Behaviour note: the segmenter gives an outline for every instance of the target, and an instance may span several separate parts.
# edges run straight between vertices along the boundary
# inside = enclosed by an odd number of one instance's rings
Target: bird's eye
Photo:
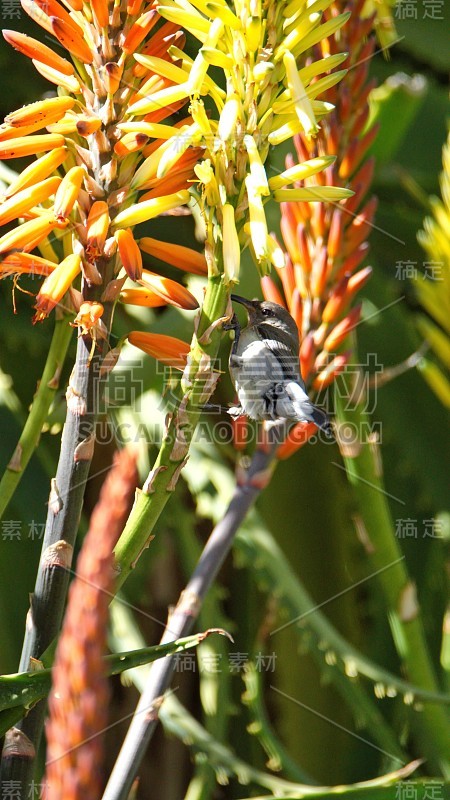
[[[274,316],[274,314],[272,310],[267,308],[263,308],[262,311],[263,316],[267,317]]]

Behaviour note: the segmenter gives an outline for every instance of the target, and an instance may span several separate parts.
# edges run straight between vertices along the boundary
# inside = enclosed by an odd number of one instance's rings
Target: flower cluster
[[[9,30],[2,31],[5,38],[17,51],[31,58],[36,69],[58,88],[57,95],[31,104],[9,114],[0,130],[0,159],[38,156],[16,177],[0,199],[0,224],[24,220],[0,237],[0,277],[32,273],[46,277],[36,298],[36,322],[44,319],[82,274],[83,297],[72,291],[69,298],[77,313],[82,302],[97,303],[93,313],[98,317],[99,307],[117,300],[151,307],[170,303],[183,308],[196,308],[197,301],[181,284],[143,269],[141,250],[185,270],[205,274],[205,258],[183,246],[157,242],[147,236],[136,242],[131,227],[162,213],[173,213],[189,199],[188,189],[200,151],[192,147],[180,154],[176,172],[159,177],[156,169],[169,140],[191,123],[191,119],[178,121],[175,126],[161,123],[185,104],[183,99],[164,105],[157,101],[139,122],[139,132],[132,127],[130,110],[146,97],[177,86],[172,77],[153,70],[137,59],[154,58],[176,70],[169,52],[172,47],[183,48],[185,37],[176,22],[162,21],[154,5],[137,0],[113,4],[101,0],[86,5],[79,0],[70,0],[65,8],[56,0],[27,0],[22,4],[26,12],[69,53],[70,61],[34,38]],[[127,278],[135,283],[124,287]]]
[[[351,15],[345,29],[320,42],[319,55],[333,57],[349,52],[343,64],[349,71],[339,86],[329,89],[326,98],[335,107],[322,123],[320,131],[314,140],[303,132],[294,137],[297,159],[290,155],[286,161],[287,170],[300,170],[302,164],[313,159],[328,158],[328,164],[323,172],[302,180],[296,189],[291,190],[292,200],[286,195],[281,204],[281,232],[285,250],[275,266],[279,282],[268,276],[262,278],[262,290],[265,297],[287,307],[297,323],[301,338],[300,357],[301,374],[306,383],[317,391],[324,389],[343,371],[351,356],[351,350],[344,348],[347,337],[360,320],[361,304],[351,307],[355,295],[370,277],[371,267],[358,269],[369,251],[367,241],[376,207],[376,198],[365,199],[370,186],[374,165],[373,158],[367,157],[367,152],[377,132],[377,126],[368,127],[369,108],[368,95],[373,85],[368,79],[368,64],[374,48],[374,38],[367,38],[373,25],[373,17],[361,17],[363,0],[356,0],[346,6]],[[331,202],[308,203],[303,200],[303,192],[320,193],[324,181],[335,187],[349,186],[355,194],[338,205]],[[312,423],[298,423],[279,452],[279,457],[287,457],[317,431]],[[341,12],[341,4],[337,1],[327,12],[332,20]]]
[[[267,229],[264,205],[271,195],[276,201],[284,198],[280,191],[301,176],[311,175],[324,168],[327,159],[315,158],[302,165],[299,173],[295,170],[287,171],[275,179],[268,179],[264,167],[270,145],[279,144],[300,131],[307,137],[316,136],[319,122],[332,107],[318,97],[342,78],[343,71],[330,72],[344,60],[345,56],[324,57],[299,70],[297,63],[307,51],[324,37],[341,28],[349,15],[341,14],[321,24],[323,10],[330,4],[330,0],[317,0],[313,3],[271,0],[264,4],[256,0],[235,0],[230,6],[223,0],[194,0],[190,2],[174,0],[158,7],[160,14],[170,21],[177,20],[202,44],[193,63],[176,48],[171,50],[183,60],[181,69],[171,73],[179,88],[167,88],[158,95],[159,102],[170,102],[189,96],[192,125],[174,140],[160,159],[157,175],[162,178],[188,146],[201,146],[204,150],[203,160],[195,169],[199,184],[198,199],[205,227],[207,260],[210,274],[223,274],[226,283],[238,282],[241,251],[248,244],[261,273],[267,272],[274,260],[274,246]],[[346,188],[321,185],[320,199],[336,201],[350,195]],[[129,113],[146,114],[154,107],[155,97],[134,104]],[[153,57],[139,57],[139,63],[165,74],[166,66]],[[224,88],[207,73],[211,65],[222,71]],[[206,109],[203,95],[207,95],[213,108]],[[304,191],[304,200],[315,199],[309,193]]]

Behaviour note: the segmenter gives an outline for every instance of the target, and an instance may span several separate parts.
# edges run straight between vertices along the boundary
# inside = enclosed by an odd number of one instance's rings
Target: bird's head
[[[296,342],[298,348],[298,331],[296,323],[288,311],[282,306],[274,302],[266,300],[250,300],[241,296],[232,294],[231,298],[234,302],[238,302],[246,308],[248,316],[249,326],[256,326],[263,325],[281,331]]]

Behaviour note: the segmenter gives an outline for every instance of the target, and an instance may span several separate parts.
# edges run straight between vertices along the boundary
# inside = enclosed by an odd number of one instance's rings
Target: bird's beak
[[[231,300],[235,302],[237,302],[241,304],[249,311],[255,311],[255,301],[250,300],[241,296],[233,294],[231,294]]]

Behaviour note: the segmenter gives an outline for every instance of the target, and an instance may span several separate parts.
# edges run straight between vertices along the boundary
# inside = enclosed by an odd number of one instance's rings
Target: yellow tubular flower
[[[263,164],[255,141],[253,137],[247,134],[245,135],[243,140],[249,157],[250,167],[250,173],[256,191],[261,195],[269,195],[270,191],[265,169]]]
[[[239,278],[240,260],[240,245],[235,222],[235,211],[232,205],[226,204],[222,208],[223,220],[223,249],[224,271],[224,278],[226,283],[231,283],[238,282]]]
[[[189,191],[181,191],[173,194],[148,200],[133,205],[118,214],[113,221],[113,227],[120,228],[132,226],[153,218],[167,211],[171,210],[188,202],[189,198]]]
[[[44,134],[33,136],[26,136],[9,140],[5,142],[0,142],[0,159],[4,160],[26,156],[33,155],[56,148],[61,148],[65,143],[64,137],[58,134]]]
[[[23,107],[9,114],[5,118],[5,122],[8,124],[18,128],[39,122],[43,128],[49,120],[55,121],[63,116],[69,110],[75,105],[75,99],[70,97],[56,97],[33,103]]]
[[[36,313],[34,318],[34,322],[38,322],[44,320],[55,306],[58,304],[74,280],[81,270],[81,257],[73,254],[66,257],[45,280],[36,298]]]
[[[295,59],[291,52],[286,52],[283,56],[283,61],[286,71],[287,80],[288,86],[298,119],[306,135],[316,135],[318,128],[312,107],[304,86],[299,76]]]
[[[43,215],[29,221],[4,234],[0,239],[0,253],[8,252],[9,250],[20,249],[29,252],[40,240],[45,238],[52,230],[61,224],[53,215]]]
[[[249,206],[250,223],[249,223],[251,239],[256,258],[262,269],[266,269],[270,258],[267,242],[268,238],[268,234],[267,223],[260,193],[254,183],[253,177],[250,174],[245,180],[248,198]]]
[[[4,225],[14,219],[23,216],[23,214],[47,199],[57,190],[61,182],[61,178],[53,177],[26,188],[11,197],[0,205],[0,225]]]
[[[6,198],[25,188],[33,185],[47,178],[64,162],[68,155],[68,151],[66,147],[61,147],[50,151],[25,168],[14,181],[10,184],[5,193]]]
[[[282,188],[287,184],[305,179],[321,171],[336,161],[335,156],[322,156],[311,159],[287,169],[278,175],[271,177],[268,182],[269,186],[272,191]]]
[[[64,177],[56,194],[54,206],[54,212],[56,217],[61,219],[67,217],[71,212],[79,194],[85,173],[85,170],[79,166],[75,166],[70,169]]]

